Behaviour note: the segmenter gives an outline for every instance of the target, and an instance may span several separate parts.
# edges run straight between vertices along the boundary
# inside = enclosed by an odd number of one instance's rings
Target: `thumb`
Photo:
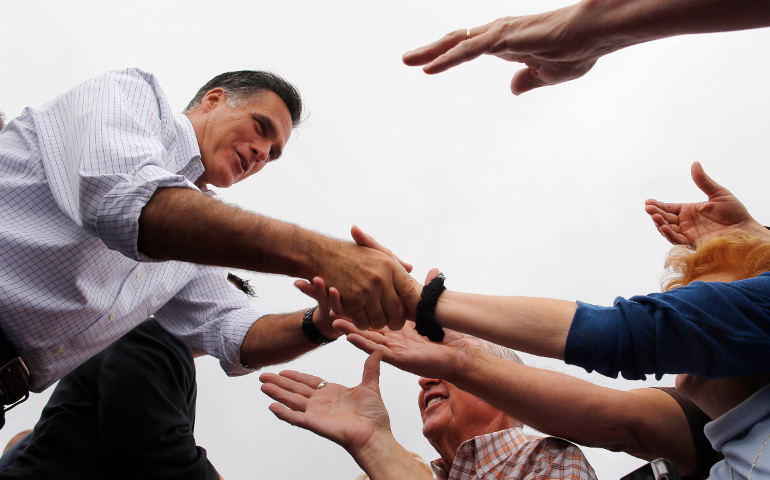
[[[529,67],[518,70],[513,76],[510,87],[513,94],[517,96],[533,89],[545,85],[542,81],[535,73],[534,69]]]
[[[730,194],[730,192],[716,182],[706,174],[700,162],[696,161],[691,165],[691,175],[693,180],[698,187],[700,189],[707,195],[709,199],[719,195]]]
[[[373,238],[369,235],[363,232],[356,224],[351,227],[351,235],[353,239],[357,245],[369,247],[374,248],[372,244],[376,243]]]
[[[431,280],[439,275],[440,271],[438,268],[432,268],[428,273],[426,277],[426,279],[424,283],[425,285],[429,284]]]
[[[371,353],[365,363],[362,378],[361,386],[369,386],[379,392],[380,364],[383,357],[382,351],[378,349]]]

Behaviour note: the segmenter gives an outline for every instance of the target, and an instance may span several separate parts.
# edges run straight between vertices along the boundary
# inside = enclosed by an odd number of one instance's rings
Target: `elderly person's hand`
[[[695,183],[708,197],[707,201],[692,203],[666,203],[651,199],[646,201],[645,211],[650,215],[658,230],[670,243],[694,246],[700,240],[722,235],[737,230],[743,230],[753,235],[770,239],[770,231],[753,219],[743,204],[729,191],[717,183],[707,175],[699,162],[693,162],[691,170],[691,174]]]
[[[263,392],[279,403],[272,404],[269,408],[278,418],[291,424],[309,430],[338,444],[353,454],[363,448],[372,436],[381,435],[390,435],[390,423],[388,413],[382,401],[379,386],[379,381],[381,353],[371,354],[365,363],[362,381],[360,385],[350,388],[337,384],[324,382],[320,377],[289,370],[283,371],[279,374],[265,373],[260,376]]]

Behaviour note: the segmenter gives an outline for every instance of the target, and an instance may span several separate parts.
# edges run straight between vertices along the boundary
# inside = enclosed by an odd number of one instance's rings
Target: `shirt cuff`
[[[225,324],[220,328],[221,348],[220,366],[228,376],[238,376],[248,374],[259,370],[259,367],[254,368],[244,364],[241,360],[241,349],[248,332],[255,322],[265,315],[252,308],[247,308],[232,312],[231,316]]]
[[[565,363],[582,367],[589,372],[596,371],[604,375],[616,378],[618,374],[616,354],[612,354],[612,348],[617,346],[619,332],[618,323],[613,317],[617,315],[614,307],[602,307],[577,301],[578,307],[576,311],[569,331],[565,348]]]
[[[138,220],[144,207],[158,188],[166,188],[181,187],[201,191],[184,176],[172,174],[167,170],[154,165],[150,165],[142,168],[128,181],[118,183],[105,196],[99,208],[95,224],[97,234],[107,247],[137,261],[158,261],[138,251],[138,233],[139,227]]]

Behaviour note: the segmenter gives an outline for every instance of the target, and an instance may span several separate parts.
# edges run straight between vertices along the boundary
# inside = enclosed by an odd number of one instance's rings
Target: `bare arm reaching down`
[[[439,73],[485,54],[509,61],[522,63],[527,66],[516,73],[511,82],[511,91],[517,95],[538,87],[556,84],[581,77],[589,71],[601,56],[632,45],[676,35],[715,32],[756,28],[770,25],[770,3],[766,0],[585,0],[574,5],[554,11],[530,16],[501,18],[483,26],[455,31],[430,44],[406,53],[402,60],[409,66],[424,65],[423,70],[429,74]]]

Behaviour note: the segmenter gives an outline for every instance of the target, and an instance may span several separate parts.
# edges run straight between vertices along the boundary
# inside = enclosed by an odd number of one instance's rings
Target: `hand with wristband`
[[[311,283],[304,280],[297,280],[294,284],[301,292],[316,300],[318,305],[309,309],[305,314],[302,325],[302,329],[309,340],[318,345],[325,345],[337,339],[342,334],[332,326],[333,319],[330,314],[331,307],[328,298],[324,281],[319,277],[315,277]]]
[[[405,283],[398,286],[407,320],[416,321],[418,332],[433,341],[440,342],[444,334],[441,326],[436,323],[434,314],[438,298],[445,289],[444,284],[444,276],[434,269],[429,274],[425,287],[409,275],[404,275],[407,279]],[[377,250],[390,256],[398,262],[407,272],[411,272],[412,266],[399,258],[389,249],[380,244],[371,236],[365,233],[355,225],[350,231],[357,245]],[[332,286],[328,292],[331,305],[335,317],[349,319],[342,305],[340,292]],[[403,327],[403,323],[396,325],[388,325],[389,330],[398,330]],[[324,281],[316,277],[314,281],[319,280]]]

